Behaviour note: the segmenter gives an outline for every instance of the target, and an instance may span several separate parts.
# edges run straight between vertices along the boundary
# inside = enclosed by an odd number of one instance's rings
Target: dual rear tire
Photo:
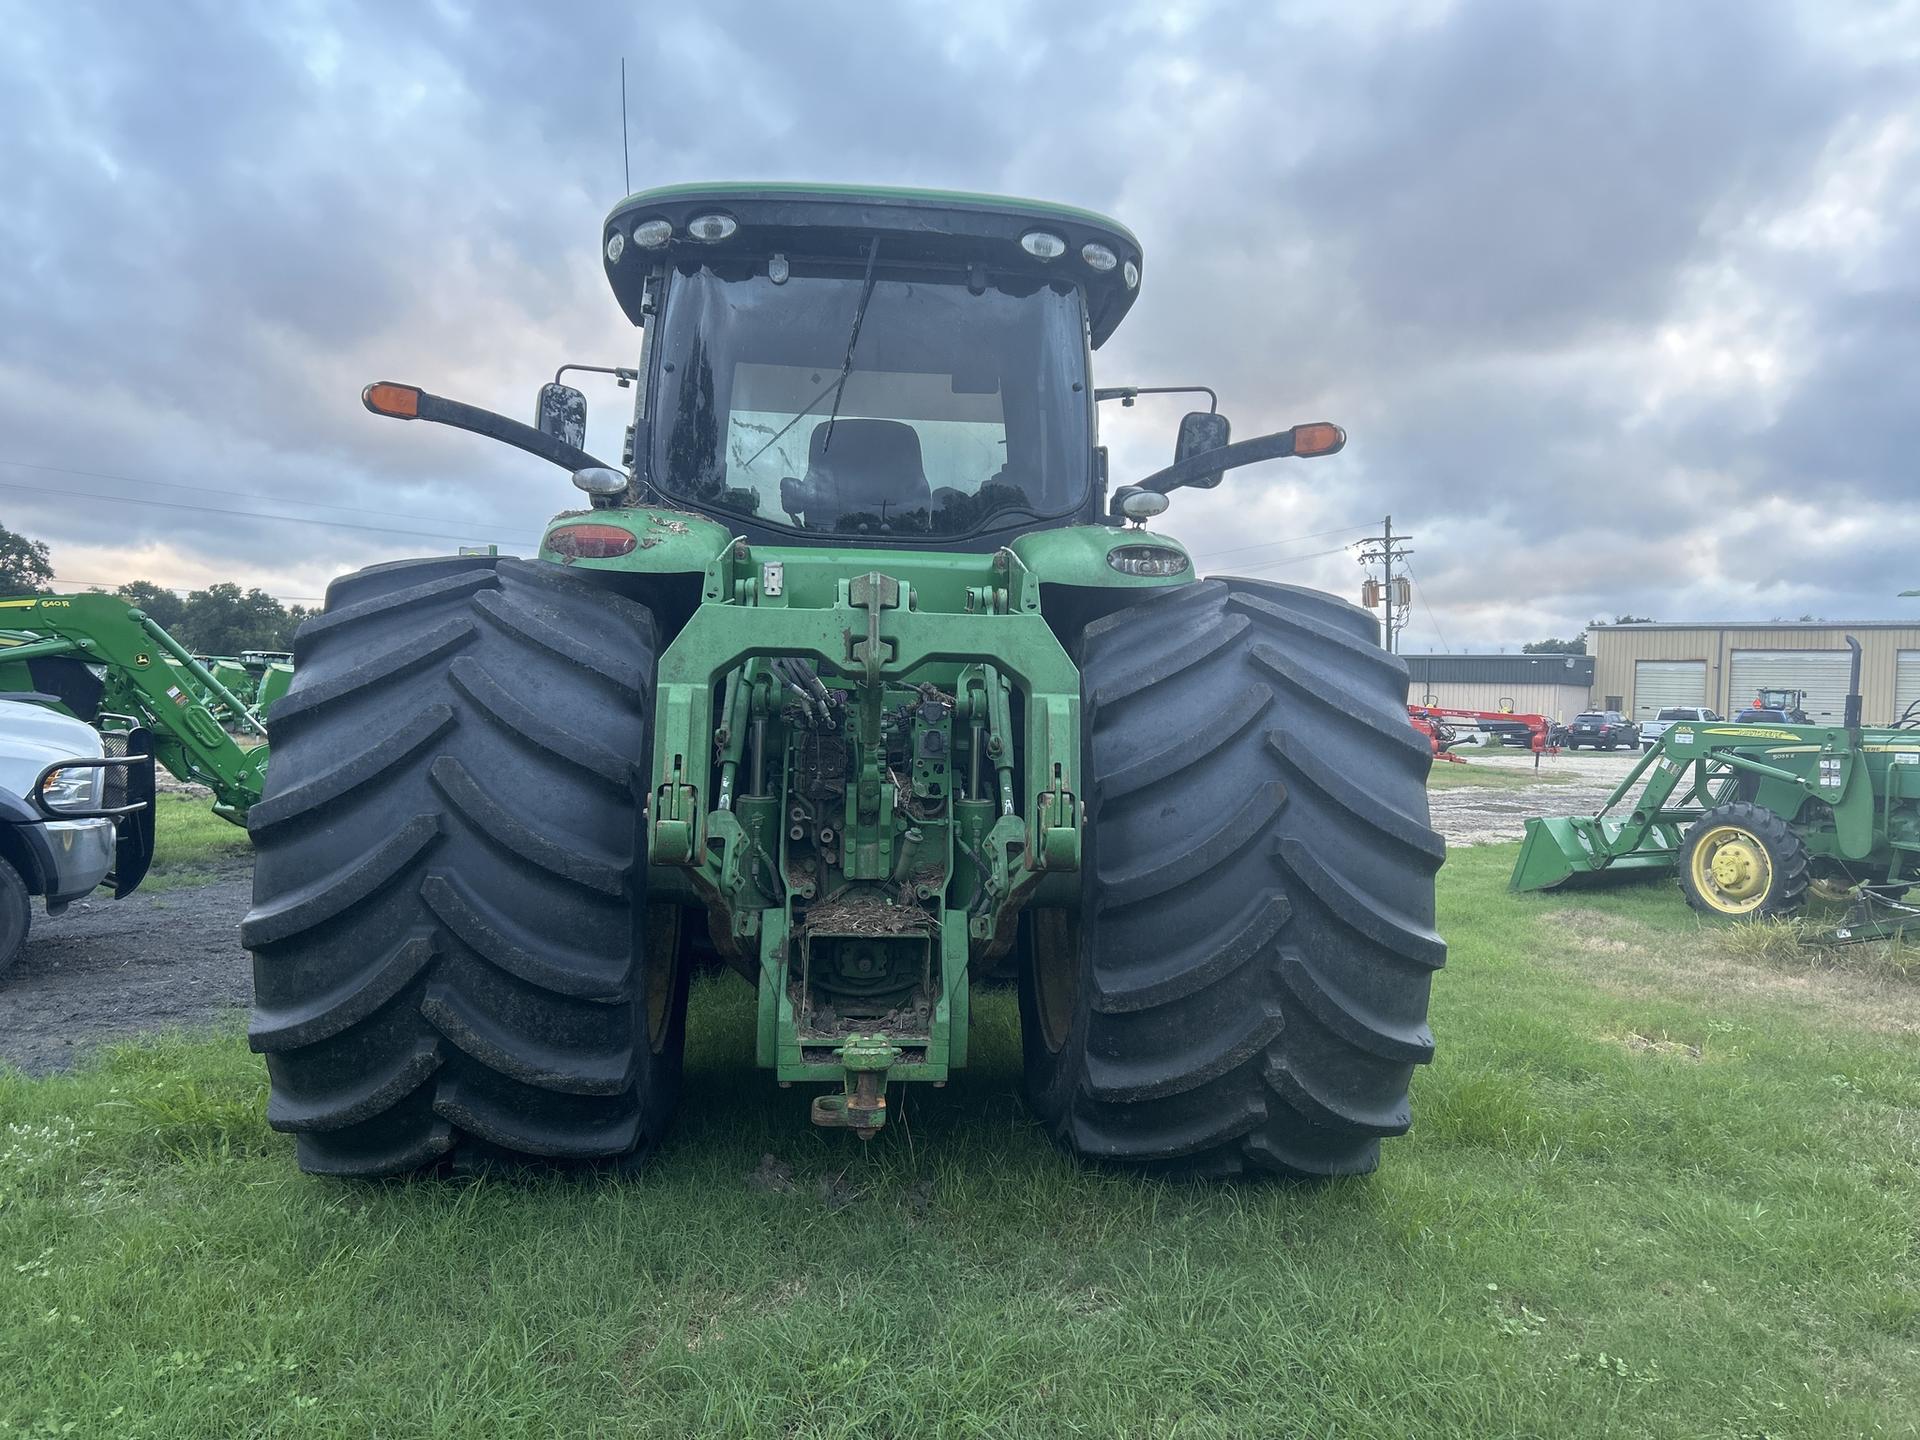
[[[1445,849],[1428,824],[1429,744],[1407,723],[1405,666],[1378,647],[1376,623],[1365,612],[1318,592],[1250,580],[1211,580],[1160,593],[1088,627],[1081,647],[1086,745],[1082,782],[1087,813],[1081,911],[1036,912],[1021,990],[1028,1098],[1043,1125],[1064,1148],[1087,1158],[1192,1174],[1326,1176],[1371,1171],[1381,1139],[1407,1130],[1409,1077],[1433,1052],[1426,1020],[1430,982],[1446,951],[1434,928],[1434,878]]]
[[[648,909],[642,833],[655,646],[649,612],[559,567],[507,559],[463,558],[380,565],[334,582],[325,612],[299,631],[293,687],[271,710],[272,765],[248,823],[256,851],[254,904],[241,931],[254,956],[255,1004],[249,1040],[270,1069],[269,1123],[294,1135],[303,1170],[368,1177],[525,1158],[572,1163],[638,1156],[661,1134],[678,1090],[687,978],[674,910]]]

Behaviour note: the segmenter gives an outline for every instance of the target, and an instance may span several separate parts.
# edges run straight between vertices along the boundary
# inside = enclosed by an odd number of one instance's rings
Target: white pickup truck
[[[132,891],[144,876],[153,851],[153,773],[148,732],[138,729],[104,735],[89,725],[53,708],[47,695],[0,693],[0,973],[4,973],[24,951],[30,929],[32,897],[42,897],[48,914],[55,915],[105,882],[113,884],[116,899]]]
[[[1662,708],[1656,718],[1643,722],[1640,729],[1641,749],[1649,752],[1667,728],[1674,723],[1705,722],[1720,722],[1723,718],[1718,712],[1706,707],[1683,706]]]

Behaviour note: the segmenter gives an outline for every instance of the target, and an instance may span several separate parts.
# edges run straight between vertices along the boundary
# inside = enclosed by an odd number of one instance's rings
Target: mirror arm
[[[1195,454],[1133,483],[1135,488],[1165,493],[1213,473],[1271,459],[1290,457],[1295,454],[1295,435],[1290,429]]]
[[[569,370],[600,374],[613,375],[621,388],[626,388],[638,378],[639,371],[624,367],[606,367],[574,363],[562,364],[556,371],[553,384],[562,384],[562,376]]]
[[[1207,394],[1210,402],[1210,413],[1218,413],[1218,397],[1212,387],[1193,385],[1189,386],[1155,386],[1149,387],[1127,386],[1100,388],[1094,391],[1096,403],[1119,398],[1125,406],[1131,407],[1139,395],[1191,393]]]
[[[494,439],[546,460],[569,472],[591,467],[615,469],[589,453],[558,440],[533,427],[488,410],[417,390],[417,406],[413,415],[397,414],[392,410],[376,408],[368,394],[363,394],[363,402],[372,413],[386,415],[392,418],[427,420]]]

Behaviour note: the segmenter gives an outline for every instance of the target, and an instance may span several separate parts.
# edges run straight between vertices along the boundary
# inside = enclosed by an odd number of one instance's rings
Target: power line
[[[1344,553],[1351,548],[1350,544],[1296,556],[1283,557],[1237,568],[1247,571],[1259,571],[1282,567],[1328,556]],[[1205,557],[1196,557],[1196,563],[1200,559]]]
[[[479,530],[455,533],[409,530],[401,528],[363,525],[298,516],[266,514],[227,507],[196,505],[183,502],[57,490],[44,486],[31,486],[0,482],[0,489],[23,492],[51,498],[85,498],[117,504],[130,504],[298,524],[382,534],[473,543],[482,540]]]
[[[1285,545],[1365,528],[1372,524],[1368,521],[1316,532],[1311,532],[1261,544],[1208,552],[1193,557],[1196,561],[1212,559]]]
[[[439,523],[444,517],[390,511],[373,507],[349,507],[259,492],[161,481],[113,473],[0,458],[0,466],[11,468],[102,479],[148,488],[159,488],[240,498],[253,498],[275,503],[285,503],[342,513],[377,515]]]

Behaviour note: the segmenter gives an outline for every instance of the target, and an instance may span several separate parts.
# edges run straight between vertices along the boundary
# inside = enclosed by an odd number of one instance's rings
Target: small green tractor
[[[1861,724],[1860,647],[1852,637],[1853,677],[1842,726],[1702,722],[1671,725],[1593,816],[1531,818],[1510,884],[1517,891],[1552,889],[1581,876],[1617,876],[1674,870],[1687,901],[1702,914],[1735,919],[1779,918],[1799,913],[1809,897],[1851,904],[1845,919],[1819,937],[1836,943],[1876,940],[1920,929],[1920,908],[1907,903],[1911,888],[1920,881],[1920,717],[1912,707],[1886,728]]]
[[[637,398],[621,466],[584,452],[586,398],[555,377],[528,425],[402,384],[369,385],[367,408],[491,436],[568,469],[588,504],[552,520],[534,560],[471,555],[382,565],[341,578],[296,640],[292,686],[269,717],[275,757],[249,825],[255,846],[253,1043],[271,1073],[270,1116],[310,1172],[370,1176],[481,1164],[631,1162],[658,1141],[676,1101],[690,974],[700,964],[734,969],[758,994],[755,1055],[780,1083],[813,1085],[812,1120],[872,1137],[913,1082],[941,1085],[969,1060],[971,987],[998,979],[1018,983],[1028,1096],[1047,1134],[1088,1160],[1215,1176],[1361,1173],[1408,1123],[1409,1076],[1432,1053],[1427,995],[1445,949],[1432,924],[1442,845],[1427,823],[1428,745],[1406,725],[1406,673],[1365,612],[1324,594],[1256,580],[1200,579],[1181,544],[1145,527],[1177,486],[1216,486],[1233,466],[1339,450],[1343,432],[1319,423],[1237,442],[1214,410],[1187,415],[1171,466],[1110,490],[1096,407],[1139,391],[1093,388],[1090,359],[1135,303],[1144,263],[1135,236],[1104,216],[1050,204],[935,192],[760,184],[683,186],[634,194],[613,210],[600,236],[607,279],[640,337],[638,365],[609,369]]]

